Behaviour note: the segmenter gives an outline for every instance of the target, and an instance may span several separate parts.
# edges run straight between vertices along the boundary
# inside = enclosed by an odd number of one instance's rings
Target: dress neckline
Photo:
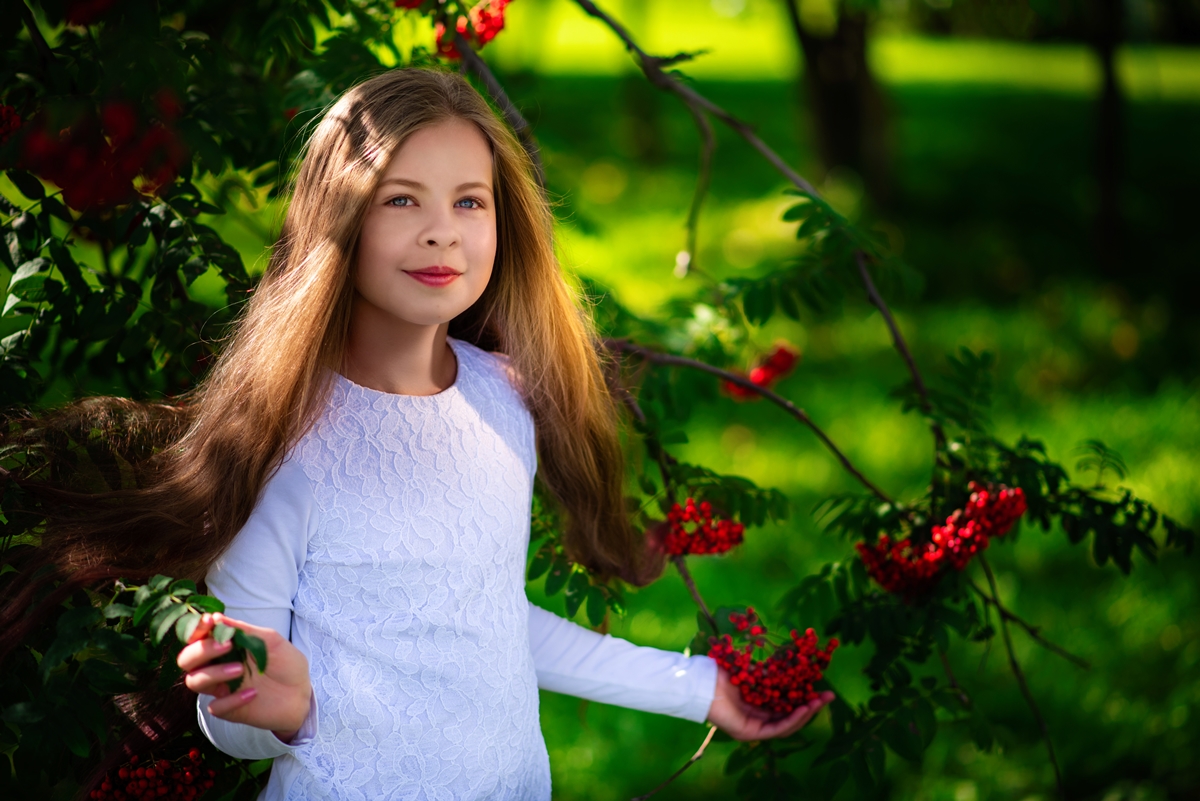
[[[461,393],[466,365],[466,348],[462,347],[463,343],[451,337],[447,337],[447,342],[455,358],[456,364],[456,374],[453,382],[440,392],[430,395],[414,395],[388,392],[374,389],[358,384],[340,373],[335,373],[337,383],[348,391],[372,402],[381,400],[397,403],[408,403],[414,405],[426,405],[435,406],[447,403]]]

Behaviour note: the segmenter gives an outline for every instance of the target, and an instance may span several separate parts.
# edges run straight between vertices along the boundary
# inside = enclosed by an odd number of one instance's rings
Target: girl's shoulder
[[[456,356],[467,362],[468,371],[480,374],[485,380],[500,381],[510,390],[519,396],[519,376],[509,357],[503,353],[486,351],[464,340],[451,339]]]

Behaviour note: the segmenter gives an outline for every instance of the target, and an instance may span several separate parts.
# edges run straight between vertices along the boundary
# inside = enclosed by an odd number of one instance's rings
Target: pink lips
[[[416,280],[428,286],[439,287],[448,285],[462,274],[458,271],[446,266],[433,266],[413,271],[404,271]]]

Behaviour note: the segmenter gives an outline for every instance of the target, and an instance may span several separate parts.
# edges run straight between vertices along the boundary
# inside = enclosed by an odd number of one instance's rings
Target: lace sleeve
[[[296,594],[299,572],[305,561],[308,541],[317,524],[317,512],[310,484],[302,470],[294,462],[286,462],[268,481],[250,517],[229,548],[211,568],[206,578],[209,592],[224,602],[229,617],[272,629],[290,638],[293,600]],[[284,744],[270,731],[219,719],[211,715],[207,708],[213,696],[198,695],[198,715],[201,728],[215,747],[232,756],[244,759],[263,759],[283,755],[305,744],[316,735],[315,697],[308,718],[291,744]]]
[[[664,714],[698,722],[705,721],[714,696],[717,674],[716,663],[706,656],[694,656],[635,645],[627,641],[599,634],[530,604],[529,632],[539,688],[648,712]]]

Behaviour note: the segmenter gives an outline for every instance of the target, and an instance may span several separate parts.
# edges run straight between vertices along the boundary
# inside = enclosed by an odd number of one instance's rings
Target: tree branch
[[[516,134],[532,163],[537,181],[540,187],[545,191],[545,174],[540,155],[540,151],[529,124],[507,95],[498,80],[484,61],[461,33],[455,32],[455,44],[462,57],[463,64],[481,79],[485,86],[489,95],[500,109],[504,117]]]
[[[968,582],[973,589],[987,605],[994,606],[1002,619],[1017,624],[1027,632],[1031,638],[1047,649],[1079,667],[1085,670],[1090,670],[1091,666],[1089,662],[1067,651],[1061,647],[1043,637],[1040,633],[1040,627],[1032,624],[1018,616],[999,602],[998,596],[994,598],[988,594],[973,581],[968,578]]]
[[[825,446],[851,475],[883,502],[896,505],[892,499],[859,471],[821,428],[814,423],[804,410],[772,391],[752,382],[747,378],[696,360],[652,350],[625,340],[606,339],[603,344],[611,351],[629,353],[656,364],[681,366],[706,372],[756,393],[781,407],[793,417],[811,429]]]
[[[970,697],[961,686],[958,682],[950,664],[948,656],[946,652],[939,649],[939,656],[950,686],[956,693],[965,708],[970,708],[972,704]]]
[[[1011,669],[1023,695],[1033,714],[1046,746],[1055,775],[1057,787],[1060,797],[1067,798],[1061,772],[1047,726],[1036,703],[1022,670],[1015,656],[1008,627],[1008,619],[1002,612],[1001,617],[1001,629]],[[998,610],[1002,608],[994,575],[985,557],[980,553],[979,560],[988,580],[992,595],[992,600]]]
[[[709,732],[697,751],[686,763],[673,774],[650,792],[640,796],[635,797],[630,801],[644,801],[648,799],[659,792],[685,772],[688,768],[702,757],[713,738],[717,730],[716,726],[710,726]]]
[[[694,581],[686,565],[685,557],[678,555],[672,555],[671,560],[675,565],[689,590],[695,602],[708,622],[714,634],[719,630],[715,619],[709,610],[698,590]]]
[[[923,412],[930,418],[930,425],[939,452],[945,447],[946,438],[941,425],[932,419],[932,405],[929,399],[928,391],[909,349],[888,307],[872,281],[866,262],[866,256],[862,250],[856,250],[854,254],[860,276],[867,291],[869,300],[879,310],[885,321],[893,338],[893,344],[907,365],[920,399]]]
[[[640,68],[653,85],[678,96],[695,112],[707,113],[719,119],[743,138],[792,183],[804,193],[815,198],[820,197],[816,189],[758,137],[750,125],[743,122],[684,83],[664,71],[661,64],[673,61],[649,55],[638,46],[624,27],[590,0],[576,0],[577,4],[589,15],[601,21],[619,37],[631,53],[638,59]]]

